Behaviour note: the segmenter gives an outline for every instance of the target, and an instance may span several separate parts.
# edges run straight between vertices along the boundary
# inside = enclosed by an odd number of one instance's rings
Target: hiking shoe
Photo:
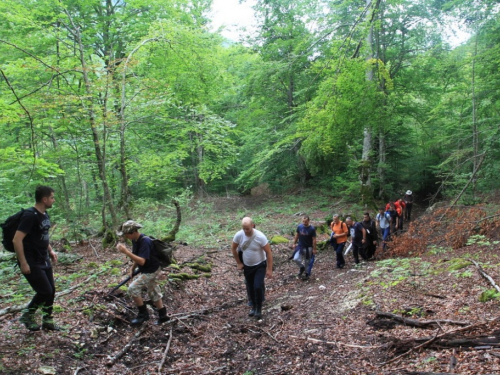
[[[149,320],[149,313],[145,304],[142,304],[144,305],[138,307],[139,312],[138,313],[137,317],[135,318],[131,321],[131,325],[138,326],[136,325],[140,325],[146,321]]]
[[[301,277],[305,270],[305,266],[302,266],[301,265],[300,270],[297,276],[300,277]]]
[[[42,327],[44,330],[61,331],[63,330],[62,327],[59,326],[52,321],[47,321],[42,323]]]
[[[252,308],[248,314],[248,316],[253,317],[256,315],[256,308]]]
[[[261,306],[257,306],[255,310],[254,317],[254,318],[258,319],[261,319],[262,317],[262,310]]]
[[[157,310],[158,312],[158,320],[156,321],[156,325],[161,325],[161,324],[170,320],[170,317],[167,315],[166,308],[164,305],[162,308]]]
[[[307,281],[310,280],[310,275],[306,273],[302,279],[303,281]]]
[[[25,325],[26,328],[31,331],[36,331],[40,330],[41,327],[36,322],[34,318],[34,314],[28,311],[25,311],[19,319],[19,323],[20,322]]]

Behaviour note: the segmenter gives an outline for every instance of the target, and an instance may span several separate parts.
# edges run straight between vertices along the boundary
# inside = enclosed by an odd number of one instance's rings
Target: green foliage
[[[490,241],[486,236],[478,234],[474,235],[471,235],[468,239],[466,244],[469,246],[472,245],[477,245],[486,246],[497,245],[500,241]]]
[[[467,267],[472,264],[470,261],[460,258],[456,258],[451,260],[450,261],[451,264],[448,267],[448,271],[456,271],[464,268]]]
[[[77,240],[95,233],[105,234],[104,246],[115,242],[112,226],[145,208],[187,192],[198,195],[244,192],[267,182],[272,192],[280,193],[310,185],[354,200],[360,196],[360,171],[369,170],[367,190],[382,199],[394,198],[409,187],[423,198],[438,192],[445,197],[455,196],[471,181],[460,202],[471,204],[500,184],[498,133],[500,83],[498,66],[500,24],[493,3],[435,3],[399,1],[374,3],[367,13],[365,6],[351,2],[324,3],[319,1],[289,0],[257,1],[255,8],[259,26],[255,36],[244,44],[228,44],[217,34],[206,31],[209,1],[187,2],[183,0],[118,2],[110,9],[104,2],[62,1],[23,2],[7,0],[0,3],[0,60],[4,74],[0,94],[0,179],[3,195],[1,218],[33,202],[32,191],[38,183],[51,184],[57,189],[57,204],[51,213],[59,225],[52,235]],[[469,43],[451,49],[438,32],[453,12],[468,24],[473,36]],[[168,212],[158,209],[144,219],[153,233],[162,233],[171,221],[151,216]],[[211,225],[202,232],[216,239],[219,228]],[[372,135],[368,155],[362,155],[366,134]],[[183,234],[194,242],[199,241],[187,233]]]
[[[452,249],[450,248],[443,247],[434,245],[430,245],[429,247],[428,245],[428,253],[431,255],[435,255],[439,254],[448,253],[452,251]]]
[[[487,302],[493,299],[497,299],[500,297],[500,293],[495,289],[489,289],[487,290],[482,292],[480,296],[479,297],[479,301],[485,303],[483,302]]]

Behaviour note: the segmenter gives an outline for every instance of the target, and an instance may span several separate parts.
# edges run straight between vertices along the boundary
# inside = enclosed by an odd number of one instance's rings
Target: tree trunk
[[[73,35],[78,49],[80,63],[82,68],[82,73],[84,80],[85,90],[88,102],[83,105],[86,109],[90,124],[94,145],[94,149],[100,178],[104,194],[103,199],[103,211],[107,205],[112,221],[112,226],[116,227],[118,223],[115,210],[106,176],[105,152],[101,146],[99,135],[97,129],[96,114],[94,108],[94,103],[92,98],[94,94],[92,90],[90,79],[88,73],[89,71],[84,54],[84,48],[81,37],[80,28],[74,24],[73,20],[70,14],[66,12],[72,28],[70,31]],[[103,214],[103,226],[108,229],[109,229],[105,214]]]
[[[475,175],[479,166],[479,134],[477,125],[476,112],[476,106],[475,83],[475,60],[477,55],[478,33],[476,33],[474,47],[474,54],[472,60],[472,83],[471,81],[472,89],[472,131],[473,153],[473,166],[472,171]],[[474,177],[471,184],[472,188],[473,199],[475,199],[476,193],[476,184],[478,178]]]
[[[382,129],[379,132],[379,160],[377,170],[378,175],[379,179],[379,190],[378,199],[385,199],[385,188],[386,180],[385,182],[386,160],[386,150],[385,135]]]
[[[367,124],[364,129],[363,136],[363,148],[360,166],[359,178],[361,186],[360,187],[361,202],[366,206],[373,202],[373,189],[371,181],[371,172],[372,134],[372,129],[371,124]],[[370,26],[367,38],[367,44],[369,51],[367,58],[367,60],[371,60],[373,57],[373,14],[369,14],[370,20]],[[370,63],[366,72],[366,80],[372,83],[374,74]],[[371,4],[371,0],[366,0],[367,7]],[[374,8],[371,12],[375,12]]]

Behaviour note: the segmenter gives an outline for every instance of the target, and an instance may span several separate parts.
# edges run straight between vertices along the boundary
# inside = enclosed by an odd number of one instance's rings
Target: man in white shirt
[[[391,219],[390,214],[384,211],[384,207],[380,207],[379,212],[376,216],[376,223],[381,235],[382,239],[382,249],[385,250],[386,248],[386,242],[389,236],[390,232],[390,223]]]
[[[271,278],[273,261],[271,249],[268,241],[265,235],[254,227],[253,219],[246,217],[241,221],[242,229],[236,233],[233,239],[231,249],[234,258],[237,264],[238,270],[243,270],[248,289],[248,293],[252,303],[252,308],[248,315],[260,319],[262,316],[262,304],[264,292],[264,277]],[[238,250],[242,252],[242,260],[239,259]]]

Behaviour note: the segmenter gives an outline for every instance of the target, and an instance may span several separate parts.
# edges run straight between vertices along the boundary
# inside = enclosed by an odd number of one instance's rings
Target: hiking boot
[[[305,266],[301,266],[300,269],[299,274],[298,272],[298,277],[301,277],[305,270]]]
[[[253,316],[257,319],[261,319],[262,317],[262,308],[261,306],[257,306],[256,308]]]
[[[147,309],[147,307],[144,303],[144,305],[138,307],[139,312],[136,318],[135,318],[131,321],[131,325],[140,325],[146,321],[149,320],[149,313]]]
[[[310,276],[307,272],[302,279],[304,281],[308,281],[310,280]]]
[[[167,316],[166,308],[165,306],[160,309],[156,310],[158,311],[158,319],[156,323],[158,325],[159,325],[170,320],[170,318],[171,317]]]
[[[59,331],[64,330],[54,322],[53,318],[49,317],[51,318],[47,318],[43,319],[42,326],[43,329],[46,330]]]
[[[21,317],[19,319],[20,322],[24,324],[27,329],[31,331],[36,331],[40,330],[41,327],[36,322],[34,318],[34,312],[28,311],[30,310],[25,310]]]
[[[252,317],[255,316],[257,309],[255,308],[253,308],[249,311],[248,316]]]

